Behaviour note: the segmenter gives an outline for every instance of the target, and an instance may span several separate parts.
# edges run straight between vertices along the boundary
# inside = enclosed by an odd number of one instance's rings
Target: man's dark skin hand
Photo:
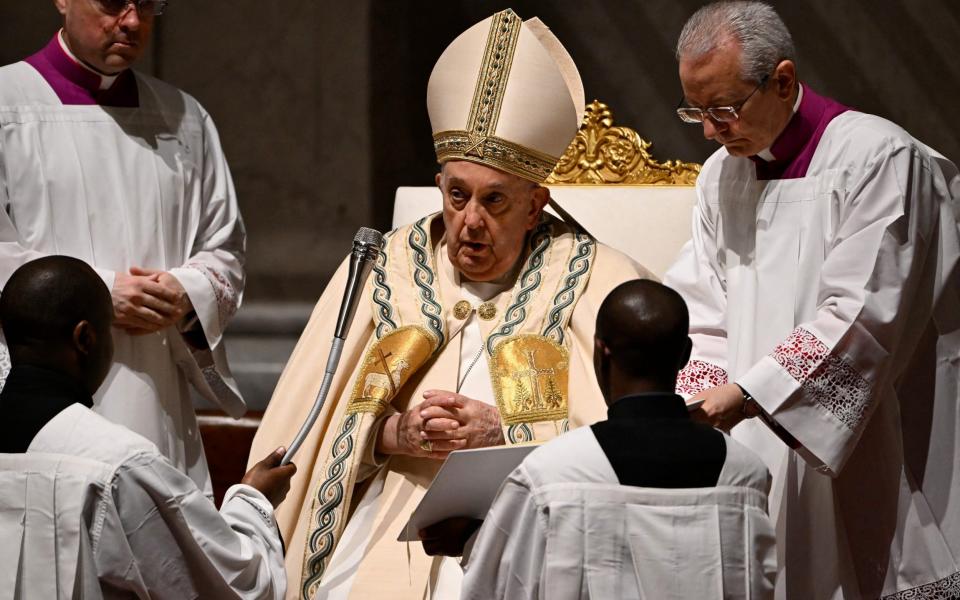
[[[280,467],[281,461],[286,451],[282,446],[259,462],[245,474],[241,482],[258,490],[266,497],[275,509],[284,500],[290,488],[290,481],[297,469],[293,462]]]
[[[420,530],[418,534],[426,554],[433,556],[462,556],[464,547],[470,536],[483,524],[482,520],[466,517],[453,517],[439,522]]]

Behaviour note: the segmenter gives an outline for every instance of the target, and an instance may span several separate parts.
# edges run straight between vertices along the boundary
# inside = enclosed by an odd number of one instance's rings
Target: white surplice
[[[244,485],[231,486],[219,512],[188,477],[173,467],[149,441],[75,403],[48,422],[35,437],[26,454],[0,454],[0,565],[0,598],[151,598],[177,600],[192,598],[219,598],[282,599],[286,588],[282,546],[270,502],[254,488]]]
[[[726,458],[715,488],[659,489],[622,486],[590,427],[583,427],[560,436],[531,453],[504,482],[465,561],[463,600],[525,599],[572,600],[584,598],[609,599],[682,600],[692,598],[772,598],[776,564],[773,529],[766,512],[767,470],[751,452],[726,435]]]
[[[732,435],[762,456],[774,476],[770,514],[776,517],[780,572],[778,598],[951,598],[960,593],[960,400],[957,389],[960,378],[960,183],[955,166],[887,120],[853,111],[839,115],[827,126],[804,178],[757,181],[753,162],[719,150],[706,162],[697,182],[698,205],[694,215],[693,237],[664,281],[682,294],[690,306],[694,354],[681,377],[678,392],[689,394],[729,381],[741,384],[802,446],[792,452],[756,418],[736,426]]]
[[[229,170],[211,117],[192,97],[156,79],[136,74],[140,103],[138,109],[63,104],[45,79],[29,64],[22,62],[0,68],[0,286],[21,264],[44,255],[62,254],[80,258],[95,268],[110,289],[117,273],[125,273],[134,266],[170,271],[183,285],[194,307],[209,350],[192,351],[175,327],[145,336],[132,336],[115,329],[115,363],[95,399],[96,410],[111,420],[127,426],[155,443],[163,455],[210,494],[209,477],[188,386],[237,417],[246,410],[227,366],[222,340],[223,330],[242,299],[245,235]],[[0,339],[0,375],[3,380],[10,365]]]

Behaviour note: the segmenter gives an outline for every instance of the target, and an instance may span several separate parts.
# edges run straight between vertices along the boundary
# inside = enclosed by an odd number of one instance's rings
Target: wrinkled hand
[[[690,399],[691,402],[703,399],[703,404],[697,409],[690,413],[691,418],[727,432],[745,418],[743,411],[744,399],[742,391],[737,384],[726,384],[704,390]]]
[[[424,421],[421,439],[428,440],[435,445],[460,440],[464,441],[463,448],[477,448],[500,445],[504,443],[502,428],[499,411],[495,406],[451,392],[439,390],[429,390],[423,393],[425,400],[417,407]]]
[[[425,420],[422,414],[425,402],[398,415],[394,415],[387,424],[381,437],[385,444],[381,447],[381,451],[388,454],[403,454],[440,460],[444,460],[451,451],[461,449],[467,445],[465,440],[449,440],[433,442],[425,448],[424,439],[422,435],[425,425]],[[436,402],[436,406],[453,409],[457,404],[454,400],[445,398]]]
[[[173,325],[192,310],[192,306],[184,288],[175,277],[166,272],[132,267],[129,274],[116,273],[112,292],[115,315],[114,325],[133,335],[142,335],[152,333]]]
[[[482,525],[483,521],[467,517],[452,517],[444,520],[420,530],[418,534],[423,546],[425,553],[431,556],[449,556],[454,557],[461,556],[465,545],[473,533]]]
[[[241,483],[254,487],[266,497],[275,509],[284,500],[290,488],[290,481],[297,469],[293,462],[280,467],[281,461],[286,452],[285,448],[281,447],[253,466],[244,476]]]

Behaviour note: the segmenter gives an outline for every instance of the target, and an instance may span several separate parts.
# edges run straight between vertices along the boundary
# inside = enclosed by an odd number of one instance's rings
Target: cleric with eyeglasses
[[[677,114],[722,146],[706,161],[696,183],[698,199],[691,240],[665,279],[689,304],[693,356],[678,378],[678,392],[704,402],[693,416],[731,433],[764,460],[775,478],[769,504],[777,525],[779,568],[777,598],[956,598],[960,573],[960,479],[957,475],[958,409],[960,284],[959,176],[955,165],[892,122],[847,107],[800,82],[792,36],[772,6],[753,1],[712,3],[698,10],[685,25],[676,49],[684,97]]]
[[[111,291],[114,313],[115,362],[94,400],[95,409],[107,419],[126,426],[153,442],[167,459],[212,498],[211,485],[191,399],[190,387],[237,417],[246,409],[227,368],[221,335],[243,296],[245,234],[230,173],[211,117],[192,97],[166,83],[130,69],[148,47],[154,24],[168,6],[165,0],[54,0],[64,24],[43,49],[22,61],[0,68],[0,286],[25,262],[49,254],[70,255],[91,265]],[[9,367],[6,348],[0,339],[0,364]],[[5,445],[0,452],[23,452],[27,448]]]

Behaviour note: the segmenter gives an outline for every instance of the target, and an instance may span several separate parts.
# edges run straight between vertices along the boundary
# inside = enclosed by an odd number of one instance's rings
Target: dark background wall
[[[685,19],[703,2],[696,0],[516,0],[511,2],[470,0],[355,0],[333,3],[311,0],[174,0],[157,24],[152,51],[139,67],[183,88],[199,99],[215,118],[231,165],[249,231],[247,301],[310,301],[317,297],[360,225],[388,228],[394,190],[399,185],[430,185],[435,167],[424,97],[427,80],[434,61],[457,33],[507,5],[524,17],[539,16],[556,32],[578,64],[589,100],[597,97],[612,106],[618,123],[632,126],[654,142],[653,151],[660,159],[704,160],[713,149],[696,128],[682,125],[672,112],[680,96],[672,47]],[[960,106],[960,61],[956,60],[956,43],[960,35],[960,2],[953,0],[785,0],[774,2],[797,41],[801,78],[819,91],[860,109],[890,118],[955,161],[960,159],[960,133],[955,108]],[[0,64],[16,61],[41,47],[54,33],[60,20],[50,0],[0,0]]]

